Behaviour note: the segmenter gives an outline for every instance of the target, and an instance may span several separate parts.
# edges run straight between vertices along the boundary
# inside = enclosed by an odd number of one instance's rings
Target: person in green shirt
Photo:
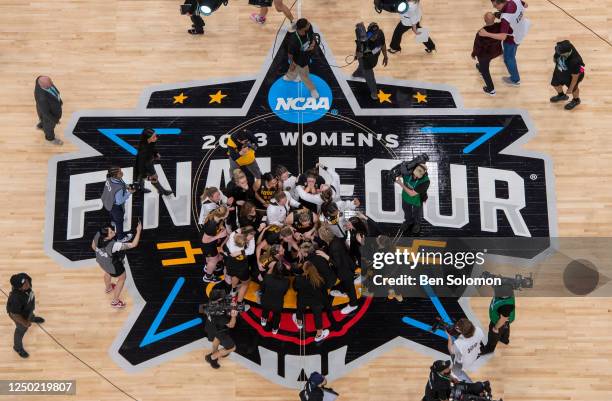
[[[421,207],[427,198],[427,193],[430,183],[427,172],[427,168],[425,164],[418,164],[408,175],[401,177],[397,177],[396,182],[402,189],[402,207],[404,214],[405,221],[402,225],[401,230],[405,233],[411,233],[415,235],[419,234],[421,229],[421,221],[423,212]]]
[[[489,324],[488,340],[486,345],[481,345],[481,355],[493,353],[496,347],[498,342],[509,344],[510,329],[510,325],[515,319],[515,301],[514,292],[512,286],[507,284],[495,288],[495,295],[491,301],[489,309],[490,325]]]

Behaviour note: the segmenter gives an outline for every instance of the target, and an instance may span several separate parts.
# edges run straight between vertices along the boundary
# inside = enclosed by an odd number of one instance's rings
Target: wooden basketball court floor
[[[62,270],[42,251],[47,163],[50,156],[76,149],[70,142],[59,148],[46,143],[37,129],[32,86],[37,75],[49,74],[63,93],[65,118],[57,130],[60,138],[70,115],[77,110],[134,108],[142,90],[149,85],[241,75],[258,71],[283,17],[271,10],[266,26],[257,26],[248,19],[253,10],[245,0],[234,0],[207,19],[206,36],[194,38],[185,33],[191,22],[178,14],[178,0],[57,0],[42,2],[0,0],[0,164],[3,180],[0,215],[0,287],[7,293],[10,274],[26,270],[34,279],[38,313],[48,319],[44,326],[50,336],[34,325],[27,334],[25,344],[32,357],[23,361],[11,350],[13,324],[6,316],[0,320],[0,379],[77,379],[77,395],[52,399],[87,400],[166,400],[282,401],[298,399],[295,391],[275,385],[230,360],[217,372],[202,363],[203,352],[193,352],[133,375],[123,371],[108,357],[108,349],[133,305],[127,294],[128,309],[113,311],[103,290],[99,268]],[[612,47],[548,1],[531,0],[527,13],[532,22],[531,32],[517,53],[522,80],[521,88],[509,88],[500,83],[505,70],[500,59],[494,61],[492,71],[499,93],[493,99],[482,94],[480,80],[469,57],[475,31],[482,25],[482,14],[491,8],[489,0],[449,1],[423,1],[424,18],[439,51],[429,56],[406,35],[402,53],[390,56],[389,66],[376,69],[376,75],[456,86],[467,108],[515,108],[528,110],[538,132],[526,147],[549,154],[554,162],[559,233],[564,237],[605,237],[612,231],[612,145],[608,131],[612,126]],[[608,298],[520,298],[510,347],[499,346],[496,356],[473,376],[491,380],[496,395],[508,400],[612,400],[612,346],[609,341],[612,330],[612,300]],[[374,360],[331,384],[347,400],[416,400],[421,398],[431,360],[403,347]],[[354,23],[361,21],[377,21],[390,39],[397,15],[375,13],[369,0],[302,0],[301,13],[319,26],[338,60],[353,52]],[[579,50],[587,66],[587,77],[581,85],[582,105],[570,113],[548,102],[554,44],[569,38]],[[610,43],[612,0],[554,1]],[[473,299],[470,304],[482,322],[486,322],[488,299]],[[0,396],[0,399],[35,400],[41,396]]]

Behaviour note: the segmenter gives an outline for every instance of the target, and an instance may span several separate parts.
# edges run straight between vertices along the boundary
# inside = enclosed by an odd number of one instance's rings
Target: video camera
[[[503,399],[495,400],[492,397],[490,383],[486,381],[484,382],[469,383],[463,382],[456,383],[451,389],[451,392],[449,397],[449,401],[503,401]]]
[[[216,301],[211,301],[205,304],[200,305],[200,312],[209,316],[222,316],[229,315],[232,310],[236,310],[240,313],[248,311],[250,308],[250,306],[243,303],[239,303],[235,305],[232,304],[232,296],[229,294],[220,300]]]
[[[514,278],[510,277],[506,277],[488,272],[484,271],[481,276],[483,278],[497,278],[501,279],[502,285],[506,285],[511,286],[515,290],[519,290],[519,291],[523,288],[533,288],[533,275],[531,272],[528,276],[524,276],[520,274],[516,274]]]
[[[387,181],[389,185],[393,185],[398,176],[399,177],[410,175],[416,166],[420,164],[424,164],[429,161],[429,157],[426,153],[422,153],[411,160],[407,162],[403,162],[397,165],[390,170],[387,176]]]

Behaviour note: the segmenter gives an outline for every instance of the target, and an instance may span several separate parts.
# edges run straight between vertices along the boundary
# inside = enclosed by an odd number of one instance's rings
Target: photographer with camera
[[[388,60],[384,33],[375,22],[370,23],[366,29],[363,22],[356,25],[356,48],[355,57],[359,64],[357,69],[352,75],[353,78],[364,78],[368,87],[370,92],[370,96],[372,100],[378,100],[376,82],[374,70],[377,64],[381,51],[383,54],[383,66],[387,66]]]
[[[473,382],[464,371],[470,368],[479,356],[480,345],[484,337],[482,330],[474,326],[470,320],[466,318],[462,318],[455,323],[454,330],[460,335],[454,340],[447,330],[448,341],[447,346],[453,360],[452,373],[459,381]]]
[[[296,31],[290,34],[287,41],[288,57],[290,65],[286,75],[282,78],[287,81],[293,81],[298,82],[300,79],[308,89],[312,98],[319,99],[319,94],[309,76],[309,65],[311,61],[311,56],[313,51],[316,47],[318,34],[315,34],[309,21],[303,17],[296,21]]]
[[[180,11],[185,14],[190,16],[192,23],[192,29],[189,29],[187,32],[192,35],[204,35],[204,28],[205,24],[201,15],[200,4],[198,0],[186,0],[183,6]]]
[[[123,172],[119,166],[113,166],[108,169],[106,182],[101,198],[104,208],[109,212],[111,223],[115,229],[117,241],[123,242],[131,240],[132,234],[123,232],[125,209],[125,203],[135,191],[134,186],[129,186],[122,180]]]
[[[215,286],[210,293],[208,304],[204,305],[203,311],[206,316],[205,321],[205,330],[209,341],[212,341],[212,352],[204,356],[206,361],[215,369],[220,369],[219,358],[227,356],[236,349],[236,345],[229,332],[231,328],[235,328],[238,311],[234,308],[219,307],[228,296],[226,289],[222,286]]]
[[[483,355],[494,352],[498,342],[509,344],[510,328],[510,324],[515,320],[515,300],[513,288],[510,284],[503,284],[494,288],[495,294],[490,303],[489,312],[490,321],[488,335],[488,340],[486,345],[481,345],[480,353]]]
[[[126,272],[124,263],[125,259],[125,251],[132,249],[138,246],[143,225],[139,222],[136,229],[136,234],[131,243],[116,241],[116,233],[111,226],[104,226],[97,232],[92,241],[91,247],[95,254],[96,260],[99,265],[104,271],[105,293],[113,293],[113,298],[111,302],[111,307],[118,309],[124,308],[127,305],[119,298],[126,279]],[[117,282],[112,284],[112,278],[117,278]]]
[[[414,161],[408,163],[408,165],[401,168],[401,174],[395,178],[395,183],[402,188],[402,206],[405,220],[400,229],[405,233],[411,233],[414,235],[419,235],[421,228],[421,221],[423,213],[422,207],[427,198],[427,193],[430,183],[425,162],[428,158],[421,160],[422,155],[416,159],[419,163],[409,168]]]
[[[134,180],[136,184],[131,185],[137,190],[144,193],[150,192],[151,191],[143,187],[145,178],[151,182],[151,183],[161,195],[167,196],[173,193],[171,190],[167,190],[159,183],[157,174],[154,167],[154,162],[160,159],[160,155],[156,148],[156,144],[158,137],[153,129],[148,128],[143,130],[140,136],[134,169]]]
[[[480,401],[491,400],[491,389],[489,381],[472,383],[459,382],[451,373],[451,361],[437,360],[431,365],[428,382],[425,389],[425,394],[421,401],[445,401],[449,400],[458,401]]]
[[[307,379],[304,389],[299,393],[300,401],[332,401],[336,400],[339,394],[334,391],[333,389],[325,387],[327,384],[327,378],[318,372],[313,372]]]

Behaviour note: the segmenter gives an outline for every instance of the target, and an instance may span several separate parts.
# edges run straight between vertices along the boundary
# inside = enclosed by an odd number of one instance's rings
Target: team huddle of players
[[[334,297],[348,297],[348,305],[341,309],[341,314],[349,314],[357,308],[357,293],[354,282],[360,278],[356,271],[360,263],[360,248],[367,234],[367,218],[356,211],[353,217],[347,218],[347,211],[354,211],[360,204],[359,199],[341,200],[339,192],[340,178],[336,172],[320,164],[297,177],[292,175],[284,165],[274,165],[271,172],[261,173],[255,157],[256,139],[250,132],[240,131],[231,135],[227,141],[232,177],[224,190],[209,186],[203,191],[198,221],[202,234],[202,247],[206,262],[203,279],[207,283],[221,282],[221,275],[231,288],[232,299],[236,304],[243,303],[251,281],[258,282],[260,290],[258,294],[263,311],[261,323],[265,328],[270,318],[272,334],[278,333],[285,295],[291,284],[297,294],[297,314],[292,315],[294,323],[301,329],[304,323],[304,312],[309,309],[314,315],[316,334],[315,341],[321,341],[329,335],[329,330],[323,328],[322,313],[326,312],[333,328],[332,302]]]

